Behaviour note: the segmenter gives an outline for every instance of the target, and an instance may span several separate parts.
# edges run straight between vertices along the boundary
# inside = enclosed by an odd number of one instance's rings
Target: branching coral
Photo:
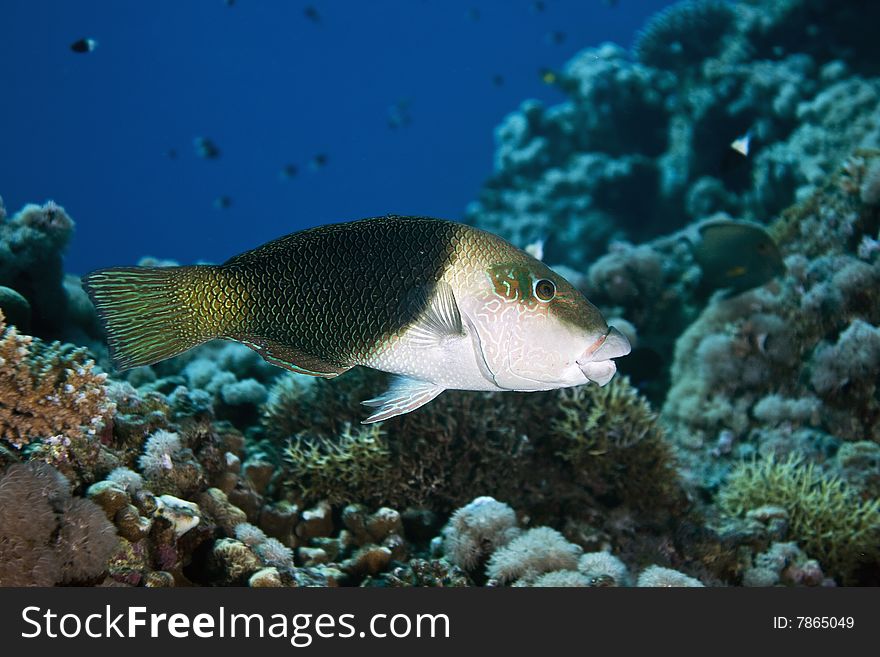
[[[330,383],[318,381],[297,395],[287,383],[278,383],[264,414],[264,430],[275,445],[292,439],[287,450],[287,486],[310,501],[327,498],[337,501],[388,505],[398,508],[421,505],[442,513],[471,500],[476,493],[506,500],[548,523],[560,518],[563,508],[580,513],[595,505],[595,495],[609,504],[632,503],[634,509],[650,511],[651,522],[664,522],[670,510],[684,507],[670,455],[653,413],[636,391],[622,378],[603,388],[591,385],[572,391],[522,394],[512,393],[485,394],[449,391],[425,408],[381,425],[381,430],[351,429],[364,414],[359,401],[371,397],[383,384],[383,377],[367,371],[355,371]],[[598,445],[606,452],[602,454],[590,453]]]
[[[375,424],[354,428],[349,423],[335,440],[301,434],[289,440],[283,456],[289,467],[289,476],[307,498],[324,498],[334,503],[347,502],[357,499],[360,493],[382,486],[384,473],[394,468],[386,439],[379,425]]]
[[[573,521],[565,536],[576,541],[581,534],[578,523],[592,527],[586,534],[599,532],[615,545],[628,546],[678,522],[691,506],[680,486],[668,446],[648,404],[622,376],[603,388],[591,384],[574,391],[483,394],[449,390],[430,405],[370,430],[352,428],[364,414],[359,402],[383,387],[383,376],[356,370],[332,382],[318,381],[295,395],[289,384],[279,383],[264,414],[264,432],[269,439],[261,447],[267,451],[290,440],[283,480],[291,499],[303,506],[322,499],[406,508],[421,507],[443,514],[482,495],[504,500],[537,523],[561,527]],[[461,510],[450,523],[447,551],[458,565],[471,570],[496,547],[517,532],[510,508],[495,502],[509,512],[498,514],[499,520],[464,529],[475,518]],[[636,539],[628,529],[635,522],[644,530]],[[596,550],[604,543],[585,538]],[[626,518],[614,518],[615,509]]]
[[[824,474],[812,463],[802,464],[796,457],[780,461],[770,458],[755,462],[746,462],[739,466],[719,493],[718,504],[723,513],[734,516],[743,516],[750,510],[769,505],[783,507],[789,514],[789,536],[809,554],[817,558],[828,571],[846,581],[860,565],[880,556],[880,499],[861,500],[856,490],[836,477]]]
[[[267,436],[277,444],[291,443],[286,453],[291,473],[285,479],[298,494],[306,493],[312,500],[324,498],[404,508],[413,504],[446,510],[471,499],[474,490],[504,496],[498,491],[509,486],[524,465],[527,446],[515,426],[515,401],[502,396],[448,391],[439,401],[393,421],[381,424],[381,431],[350,428],[363,418],[362,400],[372,397],[385,383],[385,376],[368,370],[356,370],[332,382],[318,380],[296,395],[296,385],[279,381],[271,393],[262,421]]]
[[[83,439],[96,434],[113,412],[114,406],[108,399],[105,384],[106,375],[95,371],[94,361],[88,360],[84,349],[70,349],[57,343],[47,345],[38,339],[19,333],[15,327],[7,327],[0,312],[0,438],[19,448],[38,438],[61,436],[68,440]]]
[[[592,386],[582,386],[559,391],[561,418],[553,421],[553,431],[567,439],[565,446],[559,454],[568,461],[576,461],[585,457],[602,455],[613,449],[629,448],[646,439],[658,439],[661,434],[655,415],[644,398],[640,397],[625,377],[617,377],[604,387]]]
[[[559,414],[551,423],[550,438],[557,454],[572,465],[574,479],[603,499],[621,501],[636,510],[653,509],[652,515],[659,518],[659,509],[683,508],[686,504],[678,484],[673,460],[662,430],[649,404],[631,385],[626,377],[617,376],[605,387],[585,386],[558,391]]]

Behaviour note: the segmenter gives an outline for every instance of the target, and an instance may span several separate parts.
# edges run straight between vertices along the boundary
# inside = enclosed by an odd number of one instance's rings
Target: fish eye
[[[556,293],[556,285],[552,280],[546,279],[540,279],[535,283],[534,290],[536,297],[543,301],[549,301],[553,299]]]

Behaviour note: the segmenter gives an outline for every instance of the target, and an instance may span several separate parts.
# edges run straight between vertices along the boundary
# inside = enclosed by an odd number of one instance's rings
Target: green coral
[[[335,441],[320,436],[314,437],[300,435],[290,439],[284,453],[290,478],[296,482],[296,487],[308,498],[324,498],[335,504],[351,501],[365,490],[375,490],[385,482],[382,474],[393,470],[392,455],[380,426],[375,424],[354,428],[349,423]]]
[[[621,376],[604,387],[589,385],[573,390],[532,393],[483,393],[448,391],[421,409],[368,429],[354,429],[365,412],[359,401],[373,397],[385,384],[386,376],[367,370],[356,370],[331,382],[319,380],[307,386],[287,380],[277,383],[263,414],[263,430],[270,444],[285,445],[285,484],[294,496],[309,502],[327,498],[335,503],[356,502],[402,508],[415,505],[443,513],[469,502],[474,494],[489,495],[521,508],[537,521],[552,525],[570,517],[590,518],[590,523],[606,523],[603,506],[613,509],[624,503],[652,526],[660,526],[687,508],[664,435],[648,402]]]
[[[516,478],[525,464],[521,435],[503,415],[513,418],[516,412],[509,403],[499,403],[501,396],[447,391],[442,398],[413,413],[379,425],[382,433],[351,430],[365,415],[361,400],[372,398],[386,383],[386,376],[371,370],[359,369],[331,382],[318,379],[306,386],[288,378],[275,384],[261,418],[265,434],[273,444],[288,444],[285,454],[287,487],[310,500],[327,499],[342,502],[358,502],[395,507],[428,506],[437,510],[448,510],[466,502],[472,488],[495,491],[505,488],[507,482]]]
[[[572,465],[574,480],[603,498],[620,502],[639,510],[680,507],[683,501],[670,450],[664,434],[650,405],[630,383],[628,378],[617,376],[606,387],[584,386],[557,392],[558,416],[551,424],[549,439],[557,446],[556,454]]]
[[[553,421],[552,432],[564,437],[566,443],[559,455],[570,461],[577,461],[586,455],[599,456],[613,449],[630,447],[649,437],[656,437],[659,433],[656,417],[646,400],[635,392],[626,377],[618,377],[604,387],[584,386],[561,390],[559,394],[559,405],[562,417]]]
[[[784,460],[770,458],[759,461],[743,463],[732,473],[729,480],[719,493],[718,508],[727,515],[743,517],[750,510],[770,505],[785,508],[789,515],[789,534],[809,555],[819,559],[828,571],[848,582],[860,565],[880,556],[880,499],[861,500],[857,490],[836,477],[822,473],[813,463],[804,463],[791,456]]]

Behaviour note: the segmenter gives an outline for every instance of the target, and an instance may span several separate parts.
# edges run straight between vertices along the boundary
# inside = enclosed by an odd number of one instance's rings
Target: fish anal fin
[[[404,376],[397,376],[392,382],[387,391],[378,397],[362,402],[366,406],[378,409],[361,423],[368,424],[381,421],[410,412],[428,403],[441,393],[445,388],[429,382]]]
[[[299,350],[294,347],[282,344],[267,338],[251,337],[245,338],[232,338],[257,352],[267,363],[301,374],[325,378],[332,378],[347,371],[351,366],[333,364]]]
[[[416,304],[423,309],[417,320],[410,326],[407,332],[408,338],[415,343],[426,346],[432,346],[440,343],[449,338],[462,337],[465,333],[461,315],[451,286],[443,280],[431,287],[422,286],[412,292],[412,303]]]

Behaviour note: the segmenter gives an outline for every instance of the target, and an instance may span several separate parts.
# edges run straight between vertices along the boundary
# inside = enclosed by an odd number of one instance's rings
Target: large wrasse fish
[[[312,376],[333,378],[358,364],[397,375],[385,394],[363,403],[376,409],[364,422],[380,421],[417,409],[447,389],[486,391],[539,391],[594,382],[604,386],[617,371],[613,358],[629,354],[630,344],[580,292],[538,260],[491,233],[453,222],[421,217],[388,216],[312,228],[284,236],[218,265],[108,268],[90,273],[82,279],[105,328],[114,365],[121,370],[159,362],[217,337],[243,343],[274,365]]]

